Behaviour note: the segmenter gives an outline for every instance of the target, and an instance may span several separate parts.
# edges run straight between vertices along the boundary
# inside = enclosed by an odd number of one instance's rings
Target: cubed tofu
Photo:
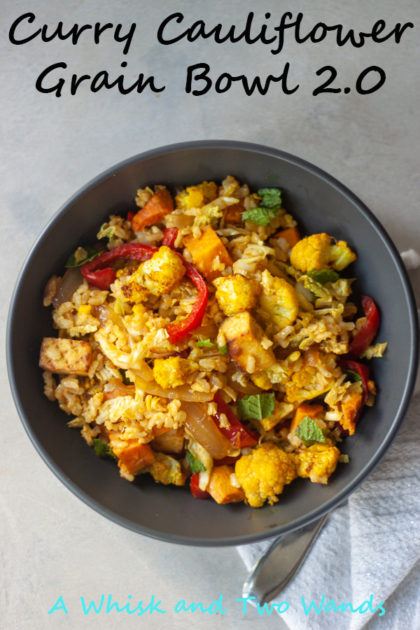
[[[299,304],[297,295],[295,289],[289,282],[282,278],[270,274],[267,270],[263,270],[261,281],[262,287],[262,294],[260,298],[260,306],[259,313],[267,323],[271,323],[278,331],[291,324],[296,320],[299,310]]]
[[[264,348],[261,342],[264,335],[262,329],[252,317],[249,312],[242,312],[227,318],[222,324],[220,329],[226,340],[230,356],[240,369],[251,374],[265,370],[272,366],[276,362],[275,357],[271,349]]]
[[[164,359],[155,359],[153,370],[153,374],[156,381],[163,389],[168,389],[186,384],[192,371],[191,361],[178,356],[175,356]]]
[[[56,373],[63,374],[87,375],[90,367],[92,356],[92,347],[90,343],[85,341],[70,339],[45,337],[42,342],[40,354],[39,366],[43,369]]]
[[[179,454],[183,451],[184,445],[185,432],[183,427],[167,431],[159,435],[152,440],[152,445],[155,450],[160,451],[166,453],[174,453]]]
[[[214,467],[211,473],[209,483],[207,490],[213,499],[219,504],[236,503],[244,500],[245,496],[244,492],[241,487],[237,487],[232,484],[232,475],[234,474],[234,470],[233,466],[225,465]]]
[[[171,291],[180,281],[184,275],[185,271],[185,267],[180,256],[176,254],[173,250],[165,246],[161,246],[153,255],[150,259],[143,263],[134,275],[133,279],[148,290],[152,294],[158,296],[163,295]]]
[[[269,431],[292,414],[294,409],[293,405],[289,403],[281,402],[276,401],[274,409],[272,414],[268,418],[263,418],[260,422],[263,427],[265,431]]]
[[[184,239],[185,245],[191,255],[193,262],[201,273],[210,281],[221,275],[222,269],[233,264],[231,258],[222,241],[211,226],[206,226],[203,230],[201,236],[197,238],[189,237]]]
[[[123,447],[114,447],[111,437],[110,439],[110,443],[114,453],[118,458],[118,465],[121,471],[130,475],[135,475],[142,469],[151,465],[155,460],[155,455],[151,448],[146,444],[140,443],[134,440],[127,441]]]
[[[238,273],[234,275],[224,276],[215,279],[213,283],[216,287],[216,298],[220,308],[227,315],[233,315],[243,311],[252,309],[256,304],[260,288],[258,284],[255,280],[246,278]]]

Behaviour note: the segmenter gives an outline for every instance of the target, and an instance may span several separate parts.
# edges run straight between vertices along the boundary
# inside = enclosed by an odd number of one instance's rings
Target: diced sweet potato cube
[[[162,221],[165,216],[173,211],[174,205],[171,195],[167,189],[161,189],[152,196],[142,209],[137,212],[132,219],[132,229],[135,231],[139,231],[145,227],[153,225]]]
[[[290,249],[300,240],[300,236],[299,232],[296,227],[292,227],[280,231],[276,233],[275,237],[280,237],[284,239],[288,244]]]
[[[212,280],[220,275],[222,265],[229,266],[233,264],[229,254],[220,238],[211,226],[206,226],[199,238],[189,237],[184,240],[185,244],[191,255],[194,263],[198,269],[208,280]]]
[[[209,484],[207,490],[213,499],[219,504],[236,503],[244,500],[245,496],[242,488],[234,486],[231,480],[231,476],[234,472],[233,466],[225,465],[214,467],[210,476]]]
[[[325,411],[324,407],[320,404],[316,404],[302,403],[297,408],[294,415],[292,422],[290,426],[290,431],[294,430],[300,423],[305,417],[315,419],[323,415]]]
[[[40,354],[39,366],[43,369],[60,374],[68,374],[85,375],[88,373],[92,357],[92,347],[90,343],[86,341],[62,338],[45,337],[42,342]]]

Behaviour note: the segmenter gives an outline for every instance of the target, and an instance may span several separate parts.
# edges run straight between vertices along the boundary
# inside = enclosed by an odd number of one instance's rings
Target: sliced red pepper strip
[[[349,347],[349,356],[356,358],[360,357],[368,347],[376,336],[380,323],[380,315],[375,303],[371,297],[367,296],[362,296],[362,306],[366,319],[365,323],[357,333],[353,339]]]
[[[125,243],[106,252],[81,266],[81,272],[88,282],[98,288],[105,290],[113,283],[116,277],[115,271],[110,267],[105,266],[119,258],[123,258],[143,262],[151,257],[159,249],[139,243]]]
[[[219,466],[222,465],[231,465],[235,463],[241,456],[242,455],[238,455],[236,456],[227,456],[219,460],[214,460],[215,465]]]
[[[190,332],[201,325],[205,312],[208,300],[208,290],[207,285],[201,274],[197,271],[193,265],[188,262],[179,254],[178,254],[183,261],[186,271],[186,275],[194,284],[198,291],[197,299],[193,306],[191,311],[185,319],[179,322],[168,325],[166,328],[171,343],[176,344],[185,339],[189,336]]]
[[[213,399],[217,405],[217,411],[213,418],[222,434],[230,441],[235,448],[242,448],[255,446],[258,441],[258,436],[251,432],[243,425],[229,406],[217,391]],[[222,427],[220,423],[220,416],[222,413],[226,415],[230,424],[231,425],[227,428]]]
[[[127,213],[126,220],[130,222],[131,222],[134,216],[135,212],[134,211],[130,211]]]
[[[201,499],[206,499],[210,497],[209,493],[206,491],[202,491],[199,487],[199,473],[196,473],[190,476],[190,491],[194,498]]]
[[[340,359],[339,365],[346,370],[350,370],[356,372],[360,376],[363,388],[363,396],[361,408],[366,404],[368,397],[369,393],[368,386],[368,382],[370,374],[370,369],[368,366],[350,359]]]
[[[169,228],[165,229],[162,242],[162,246],[173,247],[178,234],[178,228],[174,227],[175,228]]]

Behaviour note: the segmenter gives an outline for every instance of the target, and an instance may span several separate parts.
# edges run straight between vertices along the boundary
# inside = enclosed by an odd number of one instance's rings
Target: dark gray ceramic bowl
[[[408,279],[397,251],[382,227],[367,208],[341,184],[314,166],[281,151],[257,145],[228,141],[188,142],[164,147],[138,155],[113,167],[86,185],[68,201],[47,226],[26,261],[12,300],[8,329],[8,360],[10,381],[16,404],[25,427],[40,455],[65,485],[90,506],[114,521],[140,533],[167,541],[195,545],[219,545],[242,544],[289,531],[308,523],[338,505],[362,482],[384,454],[401,424],[415,380],[417,356],[417,316]],[[299,480],[288,486],[276,506],[255,510],[243,505],[218,506],[215,502],[194,500],[186,488],[164,487],[143,476],[132,484],[120,478],[114,463],[98,459],[77,432],[66,428],[67,416],[44,397],[38,359],[41,337],[53,334],[50,311],[41,306],[43,287],[52,273],[60,273],[68,256],[78,244],[94,239],[97,228],[109,213],[126,213],[139,186],[157,183],[170,185],[189,184],[206,179],[219,180],[230,173],[254,187],[280,186],[285,192],[285,205],[307,232],[326,232],[348,241],[359,253],[354,269],[364,293],[373,296],[382,311],[382,322],[378,338],[390,342],[385,358],[372,362],[379,393],[375,407],[365,411],[355,436],[345,441],[344,450],[350,457],[349,465],[341,465],[327,487]]]

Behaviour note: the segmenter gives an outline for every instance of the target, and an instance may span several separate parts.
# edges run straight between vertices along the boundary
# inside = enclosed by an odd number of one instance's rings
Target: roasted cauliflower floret
[[[175,356],[164,359],[155,359],[153,369],[153,374],[156,381],[163,389],[168,389],[184,385],[193,371],[190,360],[176,356]]]
[[[216,287],[216,298],[221,309],[227,315],[233,315],[240,312],[252,309],[256,304],[259,291],[259,285],[255,280],[246,278],[239,274],[219,277],[212,282]]]
[[[341,374],[341,370],[337,367],[334,355],[321,352],[317,349],[310,349],[303,354],[302,359],[296,364],[298,368],[290,377],[285,384],[286,395],[284,400],[287,402],[300,404],[301,402],[315,398],[329,391]]]
[[[217,197],[217,186],[215,182],[210,182],[204,181],[200,184],[195,186],[191,186],[180,192],[176,197],[176,207],[185,210],[195,208],[199,208],[212,201]]]
[[[186,480],[186,476],[182,471],[180,462],[172,457],[163,453],[157,452],[155,455],[155,461],[149,466],[147,470],[152,476],[155,482],[167,485],[172,484],[178,486],[183,486]]]
[[[291,324],[296,320],[299,309],[299,301],[294,287],[285,279],[273,276],[266,270],[264,270],[261,277],[262,293],[260,297],[260,308],[259,313],[263,319],[274,324],[277,329],[281,329]]]
[[[153,255],[150,259],[140,265],[134,276],[133,280],[136,281],[154,295],[159,296],[170,292],[179,282],[182,278],[185,272],[185,267],[181,259],[173,250],[165,246],[161,246]]]
[[[207,490],[213,499],[220,504],[235,503],[245,500],[245,495],[243,489],[232,483],[233,480],[236,483],[233,466],[225,465],[214,467],[211,473],[209,483]]]
[[[324,232],[320,234],[314,234],[304,238],[297,242],[292,249],[290,255],[291,264],[297,269],[304,272],[329,268],[333,268],[338,271],[341,271],[356,259],[356,254],[350,249],[345,241],[337,241]]]
[[[235,472],[239,483],[245,492],[246,500],[251,507],[261,507],[267,499],[270,505],[278,501],[276,494],[281,494],[285,485],[291,483],[297,476],[295,463],[292,455],[284,451],[272,443],[266,442],[255,448],[249,455],[244,455],[235,463]]]
[[[220,330],[227,342],[229,354],[233,361],[237,364],[239,368],[251,374],[267,369],[275,363],[275,357],[270,347],[264,347],[265,341],[263,331],[257,323],[247,311],[229,317],[222,323]]]
[[[328,479],[335,470],[340,456],[340,451],[333,445],[316,443],[307,448],[300,448],[295,454],[298,476],[305,478],[309,478],[311,482],[325,484],[327,485]]]

